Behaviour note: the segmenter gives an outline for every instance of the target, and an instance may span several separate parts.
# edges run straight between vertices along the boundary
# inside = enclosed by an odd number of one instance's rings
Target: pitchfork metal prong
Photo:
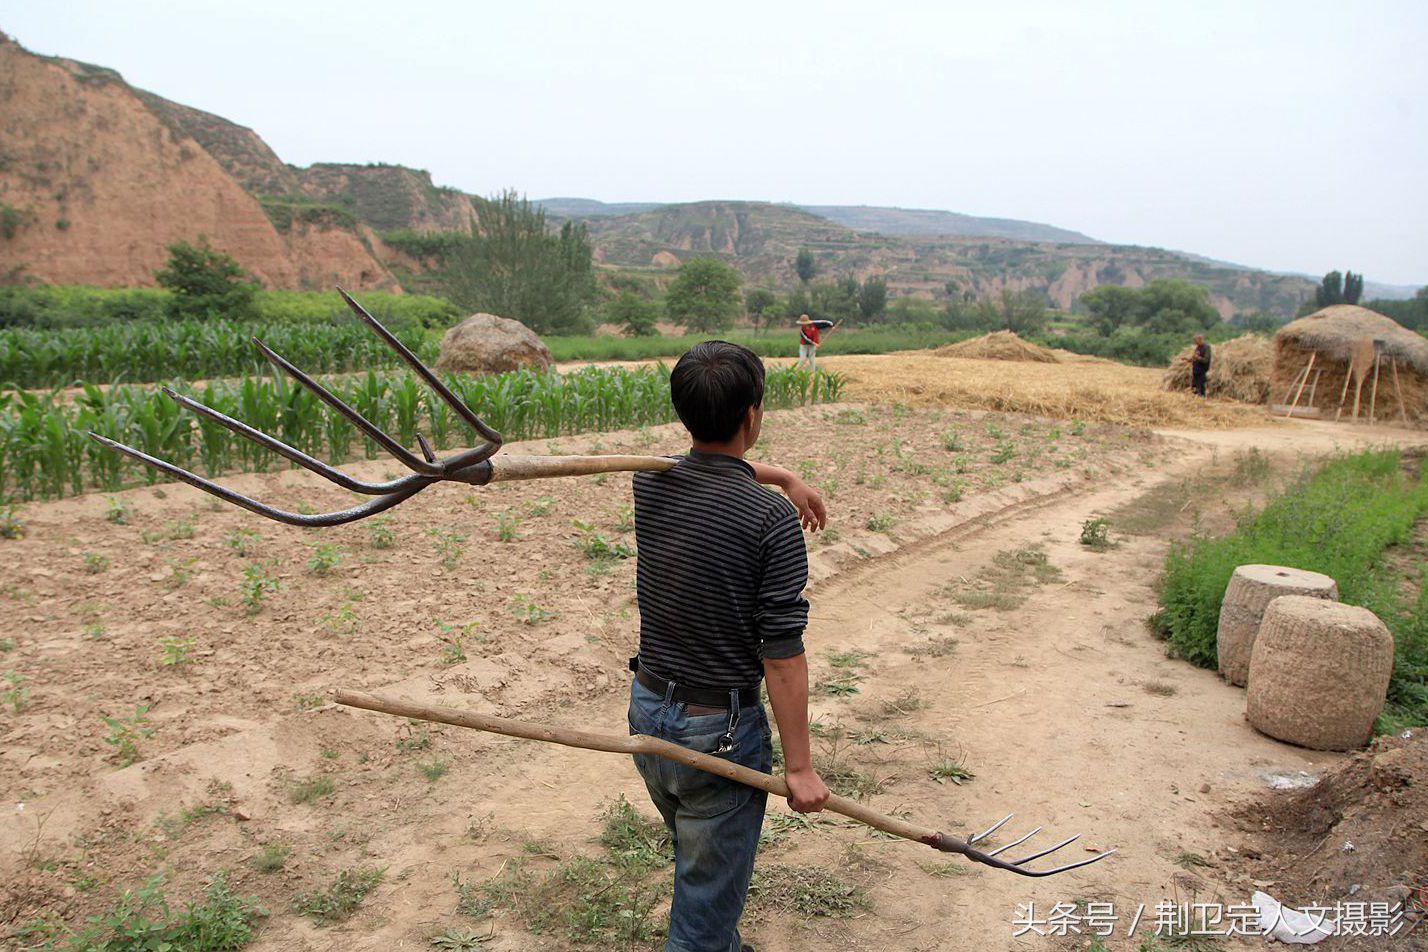
[[[992,826],[982,832],[970,837],[967,841],[970,844],[974,844],[986,838],[1006,824],[1009,820],[1013,818],[1014,814],[1009,813]]]
[[[314,394],[321,400],[346,418],[389,453],[415,472],[430,476],[441,476],[441,467],[420,459],[346,403],[255,337],[252,341],[268,360]]]
[[[503,441],[501,434],[487,425],[460,399],[414,354],[340,286],[335,288],[358,317],[362,320],[396,353],[401,357],[424,382],[486,441],[499,448]]]
[[[267,434],[165,386],[161,388],[163,393],[182,406],[223,426],[233,432],[269,449],[296,464],[326,478],[348,490],[369,495],[381,495],[400,490],[415,480],[427,478],[416,474],[382,483],[373,483],[359,480]]]
[[[1078,833],[1059,843],[1049,848],[1014,861],[1013,865],[1022,865],[1055,852],[1075,841],[1082,835]]]
[[[989,856],[996,856],[1030,839],[1043,830],[1045,827],[1036,827],[1028,833],[1014,841],[988,853]]]
[[[419,431],[416,436],[421,451],[428,463],[436,463],[436,457],[432,448],[424,436]]]
[[[344,524],[382,512],[409,498],[439,480],[435,477],[417,476],[407,477],[403,487],[355,507],[330,513],[312,514],[293,513],[270,506],[192,473],[175,465],[90,431],[88,435],[98,443],[131,457],[176,479],[249,511],[286,524],[305,527],[320,527]]]

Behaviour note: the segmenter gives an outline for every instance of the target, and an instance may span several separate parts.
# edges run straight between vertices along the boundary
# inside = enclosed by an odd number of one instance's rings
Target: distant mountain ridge
[[[1004,238],[1013,240],[1078,244],[1100,244],[1098,240],[1078,232],[1039,223],[1010,219],[978,217],[949,211],[877,206],[803,205],[780,203],[828,219],[855,231],[892,235],[933,235]],[[695,203],[608,203],[591,199],[564,197],[535,200],[554,218],[593,219],[643,213],[668,205],[674,207]]]

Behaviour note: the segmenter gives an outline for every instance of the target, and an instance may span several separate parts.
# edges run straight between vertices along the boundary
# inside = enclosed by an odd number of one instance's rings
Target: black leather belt
[[[730,689],[692,687],[676,683],[672,699],[677,702],[715,708],[725,709],[729,708]],[[668,691],[669,682],[652,673],[645,667],[638,664],[638,658],[631,658],[630,668],[635,671],[636,680],[651,691],[662,696]],[[758,686],[738,688],[738,698],[740,706],[752,706],[760,702],[760,691]]]

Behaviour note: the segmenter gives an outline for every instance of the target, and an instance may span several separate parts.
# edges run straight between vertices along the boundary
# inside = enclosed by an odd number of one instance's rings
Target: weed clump
[[[293,910],[307,916],[320,926],[347,919],[359,908],[366,897],[385,878],[385,868],[343,869],[328,888],[301,893],[293,901]]]

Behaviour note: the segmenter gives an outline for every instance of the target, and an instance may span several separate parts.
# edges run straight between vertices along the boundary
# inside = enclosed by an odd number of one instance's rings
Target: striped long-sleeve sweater
[[[802,635],[807,623],[808,603],[801,594],[807,583],[807,555],[796,509],[788,500],[758,484],[748,463],[734,457],[693,451],[669,471],[636,473],[634,483],[637,556],[637,591],[640,614],[640,663],[659,677],[694,687],[735,688],[757,685],[763,676],[762,658],[791,658],[803,652]]]

